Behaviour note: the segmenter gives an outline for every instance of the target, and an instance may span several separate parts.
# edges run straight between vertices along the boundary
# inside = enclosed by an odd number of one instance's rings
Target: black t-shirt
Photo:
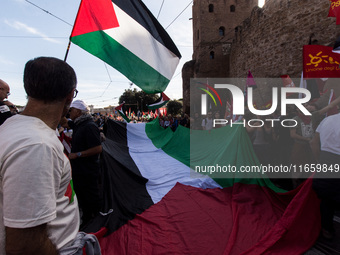
[[[98,127],[93,120],[87,120],[77,125],[72,126],[73,130],[72,141],[72,145],[71,152],[75,153],[83,151],[101,145],[100,132]],[[98,174],[99,162],[99,155],[95,155],[87,157],[81,157],[71,160],[73,174],[81,173],[85,174],[94,174],[94,175]]]
[[[12,114],[8,106],[6,105],[2,102],[0,102],[0,125],[2,125],[5,121],[8,118],[12,116]]]

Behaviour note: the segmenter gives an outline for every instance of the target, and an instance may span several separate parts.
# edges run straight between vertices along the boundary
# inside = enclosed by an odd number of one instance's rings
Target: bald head
[[[10,89],[8,84],[2,80],[0,78],[0,101],[2,101],[7,98],[9,93],[10,93]]]

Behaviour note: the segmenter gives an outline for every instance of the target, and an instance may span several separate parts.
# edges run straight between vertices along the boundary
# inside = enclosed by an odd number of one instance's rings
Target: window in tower
[[[235,12],[235,8],[236,10],[235,5],[231,5],[230,8],[230,12]]]
[[[222,25],[219,29],[219,34],[220,36],[224,36],[225,34],[225,29]]]
[[[210,54],[210,59],[214,59],[215,55],[214,51],[211,51]]]
[[[209,4],[209,11],[210,13],[214,12],[214,5],[213,4]]]

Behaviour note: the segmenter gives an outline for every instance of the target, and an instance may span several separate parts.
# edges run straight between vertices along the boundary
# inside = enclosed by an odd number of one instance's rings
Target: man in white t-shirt
[[[13,116],[0,127],[0,254],[46,254],[51,255],[60,253],[64,249],[72,246],[75,239],[78,234],[79,222],[78,204],[72,188],[70,163],[63,151],[63,147],[55,133],[59,121],[67,112],[75,94],[77,81],[75,71],[65,62],[56,58],[40,57],[27,62],[24,71],[24,86],[28,97],[28,101],[24,111],[19,115]]]
[[[325,118],[319,125],[311,142],[311,147],[314,154],[319,160],[317,169],[321,169],[321,171],[317,171],[314,176],[313,183],[313,187],[321,201],[320,207],[322,231],[321,232],[322,236],[330,240],[334,235],[333,218],[336,207],[340,204],[340,174],[339,170],[340,154],[340,114],[336,114]]]

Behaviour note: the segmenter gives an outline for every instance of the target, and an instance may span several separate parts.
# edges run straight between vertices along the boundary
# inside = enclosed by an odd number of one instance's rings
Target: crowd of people
[[[0,180],[0,254],[22,251],[23,254],[74,254],[81,249],[87,240],[92,240],[94,254],[100,254],[98,243],[93,235],[81,233],[79,229],[93,219],[101,209],[100,156],[105,138],[102,132],[108,119],[124,121],[119,115],[110,115],[90,114],[89,108],[83,100],[73,100],[77,95],[77,79],[73,68],[63,61],[55,58],[41,57],[27,62],[24,72],[24,87],[29,99],[25,108],[19,115],[17,108],[7,99],[10,94],[10,86],[0,79]],[[313,116],[306,116],[297,108],[291,108],[285,117],[276,112],[269,118],[282,120],[294,119],[298,125],[290,128],[264,121],[264,116],[254,116],[248,113],[241,117],[234,117],[235,121],[247,123],[248,119],[257,119],[250,125],[246,123],[246,129],[259,162],[264,165],[300,165],[318,163],[329,165],[340,163],[340,132],[338,126],[340,122],[340,113],[324,118],[326,111],[340,103],[340,96],[330,104],[320,104],[319,100],[303,106],[313,112]],[[321,200],[322,234],[330,239],[334,234],[332,218],[337,205],[340,201],[340,178],[323,178],[319,172],[314,178],[313,187]],[[157,116],[161,127],[170,129],[175,132],[179,125],[196,130],[204,130],[209,131],[227,126],[224,122],[214,125],[214,119],[221,119],[221,113],[209,111],[206,116],[201,116],[197,113],[190,117],[186,114]],[[272,178],[275,184],[286,189],[294,189],[311,175],[298,174],[281,179]],[[152,121],[154,117],[141,117],[132,118],[132,123]]]
[[[168,114],[166,115],[150,115],[138,117],[137,116],[129,117],[130,123],[145,123],[150,122],[157,118],[159,119],[160,126],[164,128],[171,128],[171,130],[176,131],[177,127],[180,125],[184,127],[190,128],[190,123],[192,120],[189,116],[188,114],[178,114],[176,115]],[[117,121],[121,121],[124,122],[125,120],[120,115],[116,114],[107,115],[103,115],[99,113],[92,114],[93,117],[95,122],[100,129],[102,129],[108,119]]]
[[[282,165],[287,166],[292,164],[298,166],[308,164],[314,164],[318,162],[318,158],[313,152],[310,144],[316,133],[316,129],[327,111],[339,104],[339,98],[330,105],[326,105],[321,109],[316,111],[315,107],[316,103],[304,104],[305,107],[313,112],[312,116],[305,116],[298,107],[289,107],[287,115],[281,116],[279,111],[275,111],[275,113],[269,116],[257,116],[252,114],[248,111],[244,116],[231,116],[235,122],[244,122],[255,153],[259,161],[263,165]],[[226,122],[218,122],[214,123],[213,119],[221,119],[221,115],[219,111],[208,111],[206,116],[202,116],[196,112],[192,118],[187,114],[171,116],[171,114],[158,116],[160,126],[164,128],[169,128],[175,132],[179,125],[195,130],[212,130],[230,125],[230,118]],[[284,189],[290,190],[299,186],[306,178],[310,177],[310,173],[295,172],[291,175],[281,175],[280,178],[272,178],[273,182],[278,186]],[[108,119],[119,121],[126,121],[117,114],[109,115],[93,114],[92,116],[100,131],[102,131],[105,124]],[[131,117],[131,123],[139,123],[154,121],[154,116],[136,117]],[[285,127],[280,124],[283,120],[295,120],[297,125],[289,128]],[[273,119],[280,120],[273,123],[264,120],[267,119]],[[105,135],[101,132],[101,140],[105,141]],[[248,120],[256,120],[252,122],[252,126],[248,125]]]

